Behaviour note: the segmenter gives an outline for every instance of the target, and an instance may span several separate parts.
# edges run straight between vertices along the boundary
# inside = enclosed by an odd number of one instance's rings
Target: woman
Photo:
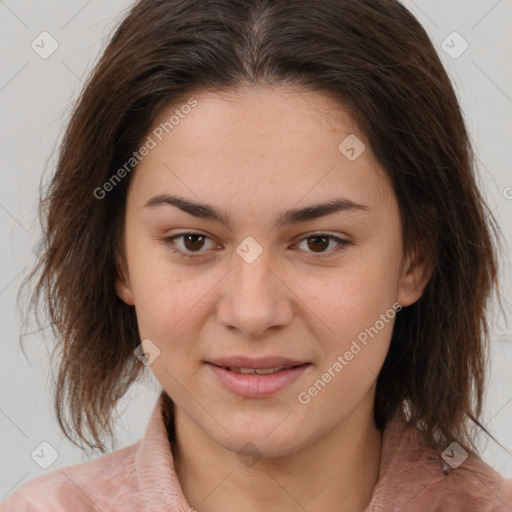
[[[43,296],[62,351],[55,405],[62,430],[76,444],[104,450],[103,435],[112,435],[112,409],[148,365],[163,388],[142,441],[89,462],[58,470],[24,484],[1,505],[2,512],[42,510],[105,511],[298,511],[512,511],[512,486],[477,456],[474,427],[480,427],[487,325],[484,308],[496,282],[496,225],[475,183],[471,148],[456,95],[431,42],[416,19],[396,0],[273,1],[255,0],[140,0],[123,20],[84,89],[66,132],[56,173],[44,200],[46,250],[32,277],[39,275],[33,304]]]

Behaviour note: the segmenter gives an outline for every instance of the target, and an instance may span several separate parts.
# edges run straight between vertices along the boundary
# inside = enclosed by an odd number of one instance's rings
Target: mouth
[[[308,362],[286,360],[282,358],[269,358],[250,361],[244,358],[231,358],[227,360],[206,361],[206,365],[214,376],[215,382],[234,394],[247,398],[262,398],[277,394],[281,390],[302,376],[312,365]]]
[[[290,369],[309,364],[310,363],[303,363],[298,365],[284,366],[279,366],[268,368],[252,368],[234,367],[222,366],[214,365],[225,370],[230,371],[236,373],[246,374],[263,375],[267,375],[277,373],[281,371]]]

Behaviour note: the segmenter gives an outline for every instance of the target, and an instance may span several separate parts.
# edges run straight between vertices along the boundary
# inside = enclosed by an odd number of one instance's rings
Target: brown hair
[[[101,200],[95,194],[133,155],[163,110],[197,91],[233,88],[244,85],[287,85],[328,93],[352,114],[375,154],[389,174],[400,208],[405,254],[415,250],[433,263],[433,274],[420,300],[398,313],[387,358],[378,377],[374,414],[377,427],[383,430],[395,412],[405,405],[414,424],[421,425],[431,446],[443,449],[447,439],[475,448],[468,418],[480,426],[488,329],[486,310],[488,297],[497,284],[497,259],[493,236],[498,240],[499,228],[476,185],[473,152],[459,104],[444,67],[421,24],[396,0],[216,0],[140,0],[134,5],[116,31],[85,86],[73,112],[61,146],[56,171],[42,199],[39,212],[43,220],[44,252],[27,282],[39,276],[30,303],[37,310],[42,295],[61,356],[54,402],[59,423],[68,439],[105,451],[102,436],[113,432],[112,412],[117,402],[145,369],[133,353],[140,342],[134,309],[120,300],[115,291],[117,243],[122,232],[129,173]]]

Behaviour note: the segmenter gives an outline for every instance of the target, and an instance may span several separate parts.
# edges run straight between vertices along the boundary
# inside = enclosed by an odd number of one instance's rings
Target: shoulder
[[[464,461],[460,466],[452,468],[441,459],[440,465],[439,458],[435,452],[431,452],[428,462],[429,471],[424,474],[424,478],[417,483],[424,488],[418,489],[419,493],[414,501],[418,504],[437,504],[432,510],[449,510],[453,512],[512,512],[512,481],[504,478],[490,466],[474,453],[469,453]]]
[[[50,510],[54,512],[72,511],[77,512],[96,512],[100,510],[108,510],[111,504],[115,499],[116,505],[123,502],[131,505],[125,510],[136,510],[132,507],[137,505],[134,499],[138,494],[138,485],[135,467],[137,453],[141,440],[129,446],[84,463],[68,466],[44,475],[35,478],[22,485],[7,498],[0,506],[0,512],[46,512]]]
[[[396,419],[384,435],[381,472],[368,512],[375,512],[385,510],[400,510],[404,512],[430,511],[443,512],[512,512],[512,479],[506,479],[474,453],[469,453],[455,443],[441,453],[425,445],[422,432],[417,428],[405,425],[401,420]]]
[[[0,512],[91,512],[106,511],[140,512],[144,510],[186,510],[190,508],[187,504],[174,469],[172,452],[168,438],[163,412],[166,405],[167,396],[163,390],[154,407],[143,438],[129,446],[84,463],[65,467],[43,476],[37,477],[21,486],[0,505]]]

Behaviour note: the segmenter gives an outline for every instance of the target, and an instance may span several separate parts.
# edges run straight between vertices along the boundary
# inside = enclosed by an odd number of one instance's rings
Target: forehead
[[[218,91],[200,91],[190,95],[198,102],[190,112],[174,120],[179,122],[171,129],[175,142],[179,138],[183,146],[187,139],[199,137],[203,140],[212,139],[216,142],[222,139],[237,143],[236,151],[251,151],[257,144],[274,149],[278,149],[276,136],[284,137],[287,144],[281,151],[293,149],[302,152],[313,149],[320,137],[310,137],[311,135],[337,132],[349,134],[360,132],[350,113],[339,103],[325,93],[317,91],[311,91],[294,86],[282,86],[276,87],[247,87]],[[188,101],[184,98],[161,113],[155,123],[155,128],[163,124]],[[293,142],[301,143],[307,138],[311,144],[293,146]],[[193,146],[193,141],[188,143]]]
[[[191,102],[185,98],[161,112],[149,134],[155,141],[155,146],[140,163],[134,177],[132,186],[141,197],[171,189],[195,194],[198,197],[207,197],[209,203],[215,203],[215,196],[221,202],[235,202],[234,193],[272,202],[278,192],[283,202],[311,201],[337,196],[343,193],[355,201],[389,202],[391,193],[388,176],[373,154],[369,146],[350,113],[338,102],[324,93],[292,87],[248,87],[234,90],[197,92],[188,96],[196,102],[194,108],[183,108]],[[355,160],[349,159],[339,146],[347,139],[361,145],[357,149],[365,148]]]

